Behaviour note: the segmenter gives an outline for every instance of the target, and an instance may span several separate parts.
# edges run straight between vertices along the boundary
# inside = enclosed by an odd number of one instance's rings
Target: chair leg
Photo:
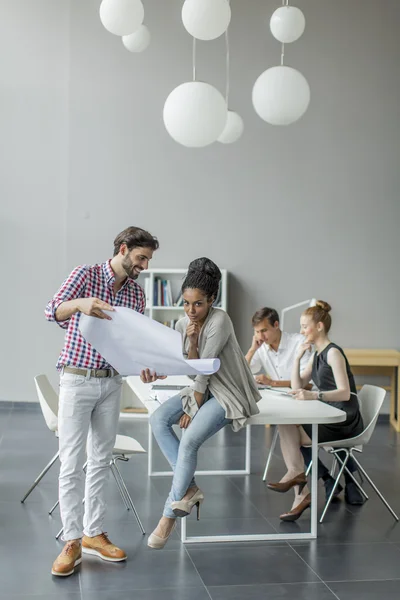
[[[370,484],[381,500],[392,515],[395,519],[397,521],[399,521],[399,517],[397,515],[393,510],[379,490],[373,482],[369,475],[354,456],[355,455],[351,454],[352,457],[361,472],[365,478]]]
[[[57,507],[59,504],[59,500],[56,501],[56,502],[50,510],[49,513],[49,515],[52,515],[54,511]]]
[[[123,488],[122,488],[117,474],[115,469],[115,465],[112,460],[110,466],[111,472],[114,478],[119,491],[122,499],[124,503],[127,510],[129,511],[130,507],[127,499],[126,498]]]
[[[116,463],[119,460],[127,461],[128,459],[123,456],[115,456],[112,461],[116,473],[119,479],[119,483],[123,490],[127,500],[134,514],[138,524],[144,536],[145,534],[145,530],[140,519],[131,497],[127,488],[120,472]]]
[[[50,469],[54,463],[55,463],[59,456],[59,452],[56,453],[56,454],[35,480],[34,482],[22,499],[20,503],[24,503],[25,501],[38,484]]]
[[[335,482],[325,506],[319,522],[322,523],[324,519],[325,515],[333,497],[337,486],[348,461],[350,456],[350,454],[346,449],[346,457],[343,462],[339,470],[339,472]]]
[[[269,468],[273,453],[274,452],[278,436],[279,435],[278,426],[275,426],[275,430],[273,436],[266,464],[262,480],[266,482],[266,479]]]
[[[307,478],[311,470],[312,466],[312,460],[310,460],[310,462],[307,467],[305,475],[306,475]]]
[[[347,466],[345,468],[346,473],[351,477],[353,481],[356,485],[364,497],[365,497],[367,501],[369,498],[367,494],[360,483],[361,482],[358,482],[353,473],[349,470]],[[342,459],[341,461],[340,457],[336,456],[336,460],[342,464]]]

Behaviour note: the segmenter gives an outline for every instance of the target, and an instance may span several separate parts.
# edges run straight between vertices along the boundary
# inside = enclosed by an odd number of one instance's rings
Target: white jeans
[[[60,388],[58,422],[60,460],[59,495],[61,517],[64,530],[63,541],[81,538],[83,533],[88,536],[93,537],[104,532],[103,523],[106,510],[106,503],[104,497],[117,430],[120,408],[122,376],[108,378],[93,378],[67,373],[63,373],[60,379]],[[84,480],[83,465],[87,461],[85,493],[85,511],[82,503]]]

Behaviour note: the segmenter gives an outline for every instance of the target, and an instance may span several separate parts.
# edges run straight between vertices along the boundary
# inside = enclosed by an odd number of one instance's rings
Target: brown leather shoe
[[[280,515],[280,520],[288,522],[296,521],[302,514],[305,510],[311,506],[311,494],[308,494],[302,501],[302,502],[293,509],[287,513]]]
[[[285,482],[273,483],[267,483],[267,487],[272,490],[277,492],[284,493],[288,491],[292,488],[297,485],[299,486],[299,494],[307,483],[307,480],[304,472],[298,475],[292,479]]]
[[[95,555],[106,561],[117,562],[122,561],[127,559],[127,555],[124,551],[113,544],[112,543],[107,536],[105,532],[100,535],[93,537],[84,536],[82,540],[82,552],[88,554]]]
[[[66,543],[62,551],[54,562],[51,571],[52,575],[65,577],[73,574],[76,566],[80,564],[82,560],[81,544],[80,540],[73,540]]]

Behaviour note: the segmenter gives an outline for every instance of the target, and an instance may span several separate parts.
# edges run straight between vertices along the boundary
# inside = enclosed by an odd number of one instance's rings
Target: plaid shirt
[[[120,290],[115,295],[113,288],[115,277],[109,261],[92,266],[85,265],[76,267],[64,282],[53,298],[46,306],[45,313],[47,321],[56,321],[60,327],[66,330],[64,347],[57,362],[57,369],[59,370],[68,365],[80,368],[93,369],[109,369],[110,365],[105,360],[82,336],[79,329],[80,312],[74,314],[68,320],[60,322],[56,320],[55,315],[57,309],[63,302],[79,298],[86,298],[95,297],[111,305],[128,307],[143,314],[145,307],[145,298],[143,290],[134,280],[128,278]]]

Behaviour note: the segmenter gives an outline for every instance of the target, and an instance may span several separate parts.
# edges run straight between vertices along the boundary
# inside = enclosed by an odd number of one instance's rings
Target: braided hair
[[[210,300],[211,298],[216,299],[218,295],[219,285],[221,278],[221,272],[217,265],[209,259],[205,257],[201,257],[196,259],[189,264],[188,271],[182,285],[182,294],[187,289],[199,289]]]

